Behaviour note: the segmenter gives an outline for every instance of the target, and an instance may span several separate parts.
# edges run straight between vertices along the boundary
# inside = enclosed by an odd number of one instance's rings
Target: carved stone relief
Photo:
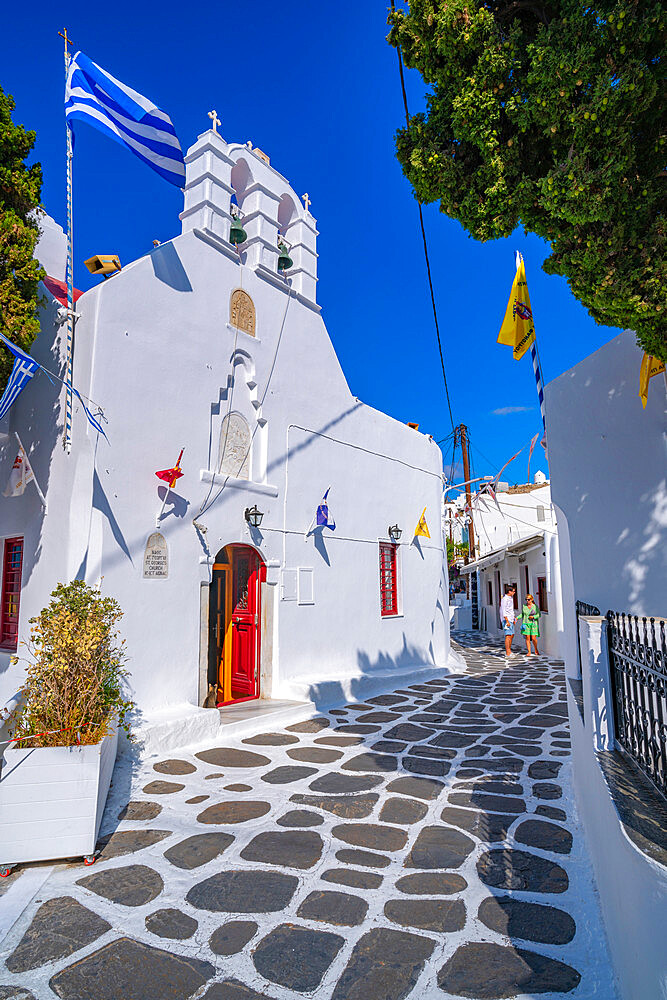
[[[249,479],[251,435],[249,427],[243,416],[237,413],[232,413],[225,416],[221,426],[219,456],[219,472],[240,479]]]
[[[230,324],[254,337],[256,321],[255,308],[252,299],[246,292],[241,289],[237,289],[232,292],[230,303]]]

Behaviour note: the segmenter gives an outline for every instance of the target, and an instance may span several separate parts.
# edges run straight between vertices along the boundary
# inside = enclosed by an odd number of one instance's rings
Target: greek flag
[[[65,113],[67,122],[71,125],[74,119],[84,120],[130,150],[165,179],[179,187],[184,187],[185,169],[182,150],[170,118],[151,101],[117,80],[79,51],[72,57],[67,78],[65,97]]]
[[[0,420],[6,414],[25,386],[40,369],[50,378],[51,373],[4,336],[0,333],[0,340],[16,358],[10,378],[0,401]],[[106,438],[105,432],[97,417],[92,414],[77,389],[64,379],[58,379],[68,387],[79,400],[87,418],[92,427]]]
[[[79,399],[88,421],[93,428],[95,430],[107,438],[106,434],[102,426],[86,405],[78,390],[65,381],[65,385],[72,389],[73,394]]]
[[[15,357],[13,368],[8,382],[0,401],[0,420],[4,417],[25,386],[41,366],[7,338],[0,334],[0,339]]]

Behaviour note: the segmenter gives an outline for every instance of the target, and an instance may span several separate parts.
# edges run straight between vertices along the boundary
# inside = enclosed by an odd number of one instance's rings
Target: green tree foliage
[[[449,567],[454,563],[455,559],[455,544],[451,539],[447,538],[446,540],[447,556],[447,563]]]
[[[35,133],[13,123],[12,115],[15,105],[13,98],[0,90],[0,331],[27,352],[39,330],[37,311],[40,301],[38,283],[45,273],[33,256],[39,235],[37,212],[40,203],[42,176],[40,163],[27,167],[24,161],[35,143]],[[0,349],[0,392],[4,389],[13,365],[13,356],[3,345]]]
[[[508,236],[519,223],[550,243],[552,252],[543,265],[545,272],[565,276],[571,289],[598,323],[635,329],[640,345],[652,355],[667,360],[664,191],[666,142],[661,80],[664,75],[665,9],[659,0],[611,0],[590,4],[575,0],[411,0],[409,10],[390,12],[390,44],[401,47],[405,64],[418,70],[429,87],[426,113],[414,115],[397,134],[397,156],[421,203],[439,200],[441,211],[458,220],[475,239],[483,241]]]

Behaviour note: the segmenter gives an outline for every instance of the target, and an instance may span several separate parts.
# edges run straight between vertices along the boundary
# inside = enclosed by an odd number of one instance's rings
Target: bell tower
[[[206,232],[230,250],[229,256],[240,254],[244,264],[269,280],[285,280],[302,298],[315,305],[317,280],[316,221],[310,210],[310,197],[306,194],[300,199],[283,176],[271,165],[269,157],[249,142],[244,145],[227,143],[216,129],[220,123],[215,112],[209,112],[213,127],[201,135],[185,155],[186,181],[184,191],[184,208],[180,215],[183,233],[195,230]],[[239,214],[247,239],[237,247],[229,239],[235,212]],[[280,241],[287,247],[286,255],[293,263],[285,270],[279,269]]]

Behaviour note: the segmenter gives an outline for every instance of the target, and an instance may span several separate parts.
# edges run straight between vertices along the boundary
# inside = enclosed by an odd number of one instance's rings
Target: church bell
[[[279,257],[278,258],[278,271],[285,271],[289,269],[293,266],[293,262],[288,254],[286,245],[284,244],[282,240],[278,240]]]
[[[229,241],[234,245],[239,245],[245,243],[247,240],[247,234],[242,226],[238,216],[233,216],[231,225]]]

